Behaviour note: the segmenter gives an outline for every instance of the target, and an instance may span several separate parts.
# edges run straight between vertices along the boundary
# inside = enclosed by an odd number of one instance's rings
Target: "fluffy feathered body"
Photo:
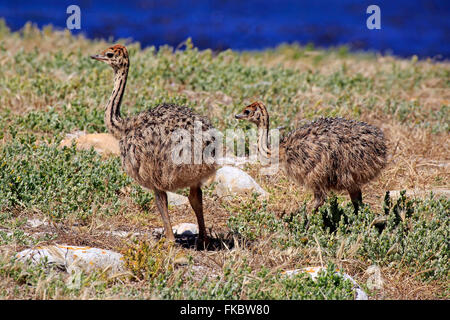
[[[201,139],[194,141],[195,125],[199,125],[202,132],[213,128],[208,119],[195,113],[189,108],[171,104],[163,104],[142,113],[135,117],[128,119],[124,132],[119,142],[123,167],[127,173],[140,184],[152,190],[157,189],[167,191],[173,191],[178,189],[197,185],[216,172],[217,166],[214,162],[209,164],[203,161],[196,164],[194,160],[194,144],[199,143],[200,149],[204,150],[207,145],[207,140]],[[190,140],[190,161],[186,163],[178,163],[173,161],[173,156],[181,156],[178,154],[172,155],[174,148],[180,141],[171,139],[174,132],[181,129],[185,132]]]
[[[300,127],[288,133],[280,142],[279,160],[288,177],[312,190],[315,197],[315,211],[322,205],[329,190],[344,190],[348,191],[356,210],[358,210],[358,202],[362,201],[361,187],[368,182],[376,177],[386,165],[387,151],[385,137],[380,129],[361,121],[348,120],[343,118],[319,118]],[[260,102],[256,102],[244,108],[241,114],[236,115],[236,118],[249,120],[257,125],[259,130],[258,145],[260,151],[271,158],[271,151],[268,145],[269,117],[266,107]]]

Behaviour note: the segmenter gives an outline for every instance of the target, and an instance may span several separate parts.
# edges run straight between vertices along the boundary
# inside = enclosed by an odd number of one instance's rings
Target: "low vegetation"
[[[363,189],[364,205],[358,215],[354,214],[352,204],[345,193],[332,194],[317,215],[311,215],[311,193],[289,181],[282,173],[270,176],[262,175],[259,165],[244,168],[270,194],[268,199],[238,196],[230,200],[217,198],[212,185],[204,190],[205,221],[211,235],[219,244],[215,250],[198,251],[186,245],[171,245],[160,239],[141,235],[163,225],[152,195],[133,182],[120,168],[120,158],[102,156],[93,151],[77,151],[75,147],[58,148],[66,134],[81,130],[90,133],[106,131],[103,121],[103,107],[111,91],[112,73],[108,67],[88,58],[110,44],[103,41],[92,41],[47,27],[40,30],[27,23],[19,32],[11,32],[0,19],[0,298],[5,299],[324,299],[354,299],[353,283],[333,274],[336,269],[351,275],[373,299],[449,299],[449,277],[450,201],[438,192],[449,189],[449,139],[450,63],[427,60],[405,59],[368,53],[349,53],[346,47],[323,50],[312,46],[286,45],[259,52],[197,50],[189,39],[176,49],[166,46],[141,49],[139,44],[124,40],[118,41],[127,45],[132,63],[122,109],[124,113],[130,115],[165,102],[184,104],[209,117],[217,128],[224,131],[228,128],[250,129],[250,125],[232,118],[244,105],[257,99],[264,101],[270,111],[272,127],[285,126],[286,131],[318,116],[339,116],[366,121],[382,128],[389,140],[389,165],[378,178]],[[50,243],[95,246],[122,252],[129,274],[112,276],[99,272],[70,275],[45,265],[29,265],[16,260],[13,255],[22,249]],[[171,223],[196,222],[195,215],[188,206],[170,207]],[[283,272],[310,266],[323,266],[329,270],[314,281],[303,272],[289,278]],[[403,193],[394,197],[388,190],[422,190],[419,197]],[[376,266],[380,273],[381,284],[374,286],[370,266]],[[116,236],[114,230],[139,234],[127,238]],[[49,222],[38,227],[29,226],[34,218]]]

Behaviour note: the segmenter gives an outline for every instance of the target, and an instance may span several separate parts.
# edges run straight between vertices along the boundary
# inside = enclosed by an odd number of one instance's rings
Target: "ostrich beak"
[[[106,57],[102,55],[91,55],[90,58],[100,61],[102,61],[106,60]]]

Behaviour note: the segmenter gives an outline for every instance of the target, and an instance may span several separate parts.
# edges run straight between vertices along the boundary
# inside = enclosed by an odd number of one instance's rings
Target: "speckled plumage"
[[[329,190],[347,190],[349,193],[356,210],[358,210],[358,202],[362,200],[361,187],[368,182],[376,177],[386,165],[387,151],[386,142],[382,131],[378,128],[363,122],[338,118],[320,118],[316,120],[303,125],[287,134],[280,142],[280,162],[288,177],[312,190],[315,197],[315,211],[322,205]],[[265,107],[260,101],[246,107],[236,118],[249,120],[257,124],[259,129],[263,129],[268,133],[269,125],[269,116]],[[259,148],[267,151],[270,157],[270,150],[267,145],[267,137],[261,134],[259,140]]]
[[[171,135],[177,129],[187,130],[194,138],[194,123],[201,123],[201,130],[206,131],[212,127],[208,119],[197,114],[187,107],[170,104],[162,104],[150,110],[141,113],[135,117],[127,119],[124,131],[119,143],[121,152],[122,164],[125,171],[139,183],[147,188],[171,191],[196,185],[205,180],[215,172],[217,168],[215,163],[209,164],[203,162],[199,164],[194,163],[194,153],[191,154],[191,164],[176,164],[171,160],[173,147],[176,142],[172,142]],[[207,141],[203,140],[201,149],[205,149]],[[192,138],[191,147],[195,144]]]
[[[127,80],[129,65],[128,53],[125,47],[121,45],[115,45],[92,57],[94,59],[108,63],[114,69],[114,88],[105,109],[105,123],[110,133],[119,140],[122,164],[125,172],[141,185],[155,192],[156,204],[163,220],[166,236],[170,240],[175,241],[168,214],[167,191],[173,191],[181,188],[190,187],[189,201],[196,215],[199,226],[198,245],[201,247],[206,239],[206,232],[203,215],[201,183],[216,172],[217,167],[214,162],[194,161],[194,148],[199,146],[203,151],[210,142],[206,139],[202,139],[201,144],[194,135],[194,131],[197,125],[201,132],[212,128],[210,121],[206,118],[195,113],[189,108],[172,104],[163,104],[130,118],[123,119],[120,114],[120,107],[124,93]],[[175,163],[172,156],[173,148],[179,141],[172,139],[172,134],[178,129],[182,129],[191,135],[192,161],[189,163]],[[196,138],[197,144],[193,145]]]

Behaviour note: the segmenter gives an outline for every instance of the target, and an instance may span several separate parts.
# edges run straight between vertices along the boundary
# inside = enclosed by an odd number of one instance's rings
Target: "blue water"
[[[404,56],[432,57],[438,59],[450,59],[450,0],[393,0],[389,1],[341,0],[311,0],[307,1],[297,0],[239,0],[201,0],[189,1],[173,0],[155,1],[133,0],[124,1],[102,0],[93,1],[59,0],[22,1],[0,0],[0,17],[4,18],[11,30],[18,30],[29,20],[41,27],[48,24],[65,29],[68,16],[65,9],[73,3],[81,8],[81,31],[72,30],[74,34],[82,33],[91,38],[103,38],[108,39],[129,38],[140,42],[143,46],[168,44],[175,47],[190,36],[193,40],[194,45],[202,49],[207,48],[218,50],[230,48],[239,50],[246,49],[263,49],[285,43],[297,42],[301,44],[312,43],[319,47],[325,47],[346,44],[353,50],[367,50]],[[377,4],[381,10],[381,30],[369,30],[366,26],[366,8],[372,4]]]

